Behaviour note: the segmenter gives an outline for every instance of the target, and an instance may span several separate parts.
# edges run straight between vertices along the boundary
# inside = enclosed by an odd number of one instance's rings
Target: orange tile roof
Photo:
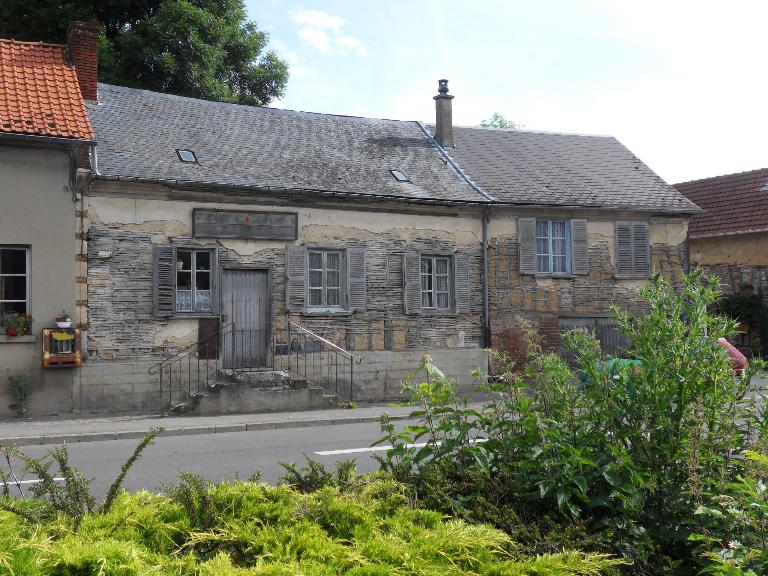
[[[76,74],[75,68],[68,65],[64,46],[60,45],[0,39],[0,133],[10,133],[78,139],[96,140],[85,109]]]

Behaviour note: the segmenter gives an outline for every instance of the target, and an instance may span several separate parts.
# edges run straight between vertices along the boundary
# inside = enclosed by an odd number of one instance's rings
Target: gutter
[[[483,322],[483,348],[491,348],[491,338],[489,308],[488,257],[488,226],[492,208],[488,206],[484,211],[482,217],[482,248],[483,270],[483,314],[482,318]]]
[[[25,134],[0,132],[0,140],[6,140],[24,142],[32,144],[63,145],[88,145],[95,146],[96,141],[94,140],[69,138],[61,137],[44,136]]]

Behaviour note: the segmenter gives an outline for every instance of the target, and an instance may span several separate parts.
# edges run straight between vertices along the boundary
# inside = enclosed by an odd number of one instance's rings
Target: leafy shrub
[[[121,491],[125,477],[132,466],[146,448],[152,444],[156,436],[162,432],[164,428],[153,428],[142,438],[130,458],[122,465],[120,473],[110,486],[102,504],[96,509],[95,499],[90,492],[90,480],[70,464],[68,450],[66,444],[51,451],[46,458],[38,459],[27,456],[16,446],[0,445],[0,451],[4,456],[10,472],[5,472],[0,478],[4,483],[4,491],[3,498],[0,502],[0,509],[13,513],[34,523],[46,518],[61,514],[71,522],[73,529],[77,530],[84,516],[95,511],[102,513],[108,512]],[[20,504],[11,498],[9,486],[15,484],[21,497],[26,495],[13,469],[12,458],[17,458],[24,463],[25,470],[33,473],[40,480],[29,489],[35,500],[29,505]],[[53,462],[57,464],[64,485],[59,485],[51,469]]]
[[[205,483],[205,494],[215,521],[209,529],[198,529],[185,507],[170,496],[120,493],[107,513],[86,513],[78,533],[64,528],[55,517],[32,527],[15,515],[0,511],[0,572],[30,576],[55,575],[185,576],[316,575],[347,574],[361,576],[400,574],[422,575],[597,576],[612,574],[621,561],[601,555],[570,552],[528,557],[502,532],[484,525],[472,525],[445,517],[440,513],[410,508],[404,500],[394,508],[387,494],[403,492],[392,480],[373,476],[354,484],[344,493],[331,486],[306,495],[286,486],[272,487],[251,482]]]
[[[336,465],[336,474],[328,472],[321,463],[304,455],[307,465],[297,469],[297,463],[291,463],[279,462],[286,472],[279,481],[303,493],[313,492],[328,486],[345,487],[354,479],[356,472],[354,459],[339,461]]]
[[[546,546],[583,541],[587,548],[613,551],[634,562],[627,574],[692,574],[706,565],[688,538],[699,529],[701,518],[693,512],[715,495],[727,493],[744,469],[744,462],[736,455],[765,444],[768,430],[760,399],[750,396],[750,379],[762,365],[755,361],[743,375],[734,376],[729,358],[716,340],[734,332],[735,321],[708,313],[708,308],[718,297],[717,282],[696,272],[686,277],[679,290],[674,290],[658,275],[639,293],[648,305],[647,313],[636,316],[614,309],[621,331],[632,341],[628,353],[640,362],[640,367],[616,361],[609,370],[597,339],[586,330],[566,334],[566,344],[574,352],[578,367],[572,369],[555,354],[543,353],[530,326],[523,326],[529,342],[527,363],[522,368],[511,365],[502,354],[494,358],[503,367],[497,380],[481,382],[492,398],[482,409],[474,409],[455,395],[455,385],[426,357],[422,366],[425,382],[406,381],[405,388],[419,408],[411,415],[419,421],[398,431],[391,422],[383,421],[384,441],[394,446],[380,460],[382,469],[408,485],[413,502],[473,521],[488,522],[518,537],[533,525],[532,540]]]
[[[16,413],[17,417],[22,418],[26,416],[28,412],[31,390],[31,380],[30,376],[26,374],[20,375],[10,375],[8,378],[8,386],[14,400],[8,407]]]

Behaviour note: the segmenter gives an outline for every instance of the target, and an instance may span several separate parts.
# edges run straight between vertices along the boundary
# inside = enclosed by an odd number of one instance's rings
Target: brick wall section
[[[471,314],[405,315],[403,307],[403,255],[408,247],[426,252],[457,249],[471,256],[471,281],[474,286],[482,286],[482,260],[480,243],[469,247],[455,245],[446,231],[447,238],[400,238],[393,234],[380,234],[373,240],[362,241],[354,238],[339,238],[333,245],[340,248],[364,247],[366,252],[367,288],[367,311],[345,316],[295,316],[291,319],[348,350],[400,350],[416,348],[445,348],[455,346],[458,333],[464,331],[464,346],[480,346],[481,337],[482,291],[472,291]],[[158,243],[199,244],[188,237],[174,237],[169,241],[156,233],[96,225],[89,231],[88,254],[89,352],[99,359],[159,357],[192,342],[158,342],[158,332],[177,320],[155,317],[152,313],[152,247]],[[220,265],[250,265],[267,267],[271,272],[272,292],[270,296],[274,327],[281,331],[285,325],[285,249],[259,251],[251,255],[242,255],[219,245]]]
[[[67,37],[67,46],[70,59],[75,68],[83,99],[88,100],[97,100],[98,64],[98,46],[99,24],[88,22],[73,22],[68,26]]]

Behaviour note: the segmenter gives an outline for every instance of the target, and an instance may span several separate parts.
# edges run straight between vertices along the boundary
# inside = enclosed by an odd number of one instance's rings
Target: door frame
[[[267,295],[268,313],[266,321],[266,331],[268,336],[267,357],[274,356],[273,344],[274,344],[274,320],[272,268],[268,265],[228,264],[222,264],[219,268],[219,286],[221,286],[218,297],[219,303],[219,319],[221,327],[224,328],[223,319],[224,315],[223,288],[223,276],[226,271],[251,271],[266,272],[267,276]],[[224,336],[220,334],[219,343],[220,349],[223,349],[223,340]]]

